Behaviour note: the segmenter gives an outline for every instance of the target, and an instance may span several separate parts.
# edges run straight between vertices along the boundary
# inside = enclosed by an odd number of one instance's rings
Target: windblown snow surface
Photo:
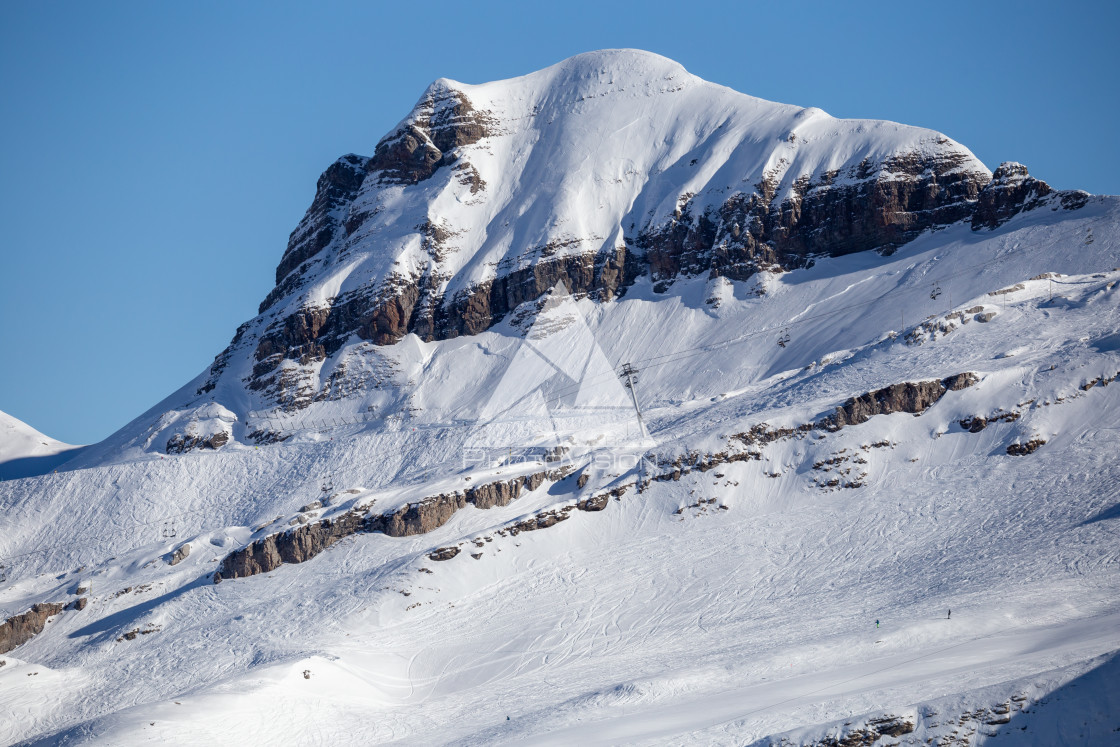
[[[559,287],[535,318],[509,318],[482,334],[426,344],[413,336],[379,350],[400,407],[371,416],[362,396],[326,401],[269,424],[287,440],[256,445],[247,436],[248,410],[221,397],[187,414],[175,410],[204,376],[58,472],[0,483],[0,618],[38,604],[88,597],[88,607],[59,613],[30,641],[0,657],[0,742],[35,744],[502,744],[901,744],[1120,744],[1120,421],[1120,290],[1119,199],[1093,196],[1079,211],[1032,209],[993,231],[956,226],[924,234],[891,255],[855,254],[744,282],[685,277],[660,294],[643,278],[622,298],[606,303],[568,297]],[[500,508],[464,507],[432,532],[401,537],[356,532],[305,562],[214,584],[222,559],[254,540],[355,509],[384,514],[429,496],[561,467],[573,470]],[[882,414],[838,430],[814,427],[852,397],[904,382],[936,381],[970,371],[977,380],[916,413]],[[168,456],[154,439],[169,419],[182,417],[232,435],[222,448]],[[516,523],[605,494],[606,505],[534,531],[509,532]],[[627,361],[639,370],[636,392],[649,432],[644,437],[617,371]],[[559,463],[530,447],[558,444],[568,449]],[[428,555],[452,545],[462,551],[446,561]],[[183,542],[192,548],[182,563],[167,563]],[[738,437],[765,423],[770,438]]]

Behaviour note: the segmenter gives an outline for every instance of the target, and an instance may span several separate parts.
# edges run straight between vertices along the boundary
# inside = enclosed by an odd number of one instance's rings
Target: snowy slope
[[[0,619],[44,603],[88,600],[0,659],[0,742],[41,744],[238,743],[810,744],[862,731],[873,744],[980,743],[998,733],[998,744],[1114,744],[1116,731],[1115,655],[1120,649],[1120,429],[1120,286],[1120,199],[1088,196],[1072,211],[1051,200],[981,231],[962,221],[923,233],[889,253],[855,252],[735,280],[720,274],[638,275],[621,298],[569,295],[562,286],[475,334],[428,339],[413,333],[384,346],[354,336],[323,359],[283,365],[316,370],[306,407],[278,408],[246,383],[269,311],[245,327],[217,379],[208,371],[58,472],[0,483]],[[676,93],[689,98],[674,115],[710,142],[726,108],[742,126],[712,173],[753,172],[747,144],[778,133],[798,111],[698,81],[661,58],[630,55],[625,95],[659,112]],[[549,94],[609,117],[634,114],[593,97],[618,69],[568,63],[513,81],[461,88],[507,120],[513,104],[546,113]],[[225,573],[246,547],[366,517],[405,516],[424,502],[455,508],[416,523],[422,532],[352,531],[327,548],[251,575]],[[584,188],[558,188],[570,171],[601,168],[610,147],[585,162],[560,140],[546,153],[564,168],[502,204],[522,204],[510,230],[551,237],[531,205],[568,199],[597,232],[632,208],[613,204],[601,227]],[[315,259],[274,309],[340,293],[328,283],[374,282],[398,253],[389,222],[358,264]],[[453,501],[479,486],[545,472],[542,483],[488,509]],[[446,264],[465,283],[507,250],[487,232]],[[489,187],[526,180],[506,170],[533,162],[535,150],[505,161],[471,156]],[[879,123],[880,133],[859,146],[892,148],[924,131]],[[806,146],[804,168],[826,169],[855,155]],[[646,434],[618,370],[634,366]],[[443,198],[433,176],[418,183],[417,209]],[[516,127],[489,147],[531,138]]]
[[[12,416],[0,411],[0,479],[14,479],[51,470],[73,458],[80,447],[69,445],[44,435],[25,423]]]

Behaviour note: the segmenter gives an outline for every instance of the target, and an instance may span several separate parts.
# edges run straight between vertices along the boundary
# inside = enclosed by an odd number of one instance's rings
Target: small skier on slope
[[[951,609],[949,609],[948,612],[947,619],[951,619]]]
[[[878,619],[875,622],[877,630],[880,626],[880,622]]]

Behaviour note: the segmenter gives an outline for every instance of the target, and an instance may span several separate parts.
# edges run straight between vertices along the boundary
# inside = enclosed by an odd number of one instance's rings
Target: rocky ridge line
[[[566,476],[569,470],[563,468],[485,484],[464,490],[438,494],[406,505],[390,513],[369,515],[366,509],[355,509],[334,517],[306,524],[262,538],[226,556],[214,577],[215,582],[266,573],[285,563],[300,563],[311,559],[341,539],[354,534],[379,532],[394,537],[410,536],[429,532],[443,525],[459,510],[470,504],[482,509],[508,505],[519,497],[523,489],[531,493],[547,481],[556,481]]]

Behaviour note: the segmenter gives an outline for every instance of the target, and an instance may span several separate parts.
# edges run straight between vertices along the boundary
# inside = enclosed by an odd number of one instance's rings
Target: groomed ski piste
[[[357,532],[308,561],[214,584],[221,560],[252,540],[283,529],[314,499],[337,496],[311,519],[360,506],[383,513],[424,496],[549,468],[546,462],[464,464],[465,430],[450,422],[457,398],[479,397],[478,381],[456,374],[456,360],[478,353],[510,361],[525,338],[503,325],[473,338],[396,345],[396,354],[422,356],[411,421],[343,423],[297,428],[281,443],[171,456],[107,443],[100,463],[0,484],[3,617],[44,601],[68,601],[84,585],[89,605],[54,617],[43,632],[0,659],[0,741],[6,744],[274,743],[803,744],[878,727],[876,743],[1115,744],[1120,737],[1115,653],[1120,649],[1120,465],[1119,387],[1101,383],[1120,372],[1120,281],[1116,199],[1097,198],[1073,218],[1044,210],[1025,213],[992,233],[953,228],[924,235],[890,257],[857,254],[766,279],[765,296],[728,283],[717,307],[707,280],[681,280],[667,298],[641,284],[623,299],[606,305],[560,298],[615,366],[632,360],[651,438],[602,447],[578,443],[564,458],[577,472],[487,511],[468,505],[432,532],[404,537]],[[760,456],[691,471],[680,456],[718,454],[759,423],[773,430],[820,421],[851,397],[894,384],[942,378],[973,372],[977,383],[946,394],[919,415],[897,411],[837,430],[816,429],[756,446]],[[498,532],[539,513],[614,490],[605,507],[536,531]],[[462,545],[463,552],[444,562],[427,557],[437,548]],[[1031,454],[1010,455],[1008,445],[1046,441]],[[174,567],[166,558],[186,541],[192,552]],[[960,424],[980,414],[990,423],[977,433]],[[644,463],[629,469],[619,453],[645,453]],[[158,407],[117,436],[132,439]],[[656,479],[675,462],[686,465],[677,479]],[[536,338],[569,327],[534,326]],[[584,384],[613,392],[614,379]]]

